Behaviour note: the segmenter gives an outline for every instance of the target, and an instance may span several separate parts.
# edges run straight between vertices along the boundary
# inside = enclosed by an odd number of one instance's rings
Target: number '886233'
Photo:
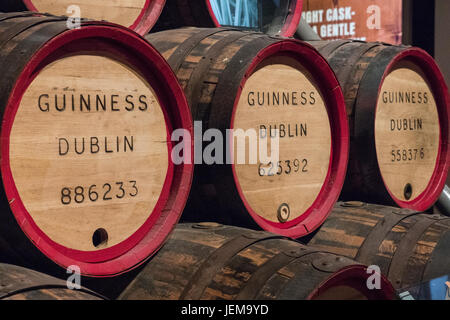
[[[98,185],[94,184],[87,187],[81,186],[77,186],[73,188],[65,187],[61,188],[61,203],[64,205],[69,205],[74,202],[78,204],[84,203],[86,201],[96,202],[99,201],[111,201],[115,199],[122,199],[126,197],[136,197],[139,193],[139,189],[135,180],[131,180],[127,182],[106,183]]]

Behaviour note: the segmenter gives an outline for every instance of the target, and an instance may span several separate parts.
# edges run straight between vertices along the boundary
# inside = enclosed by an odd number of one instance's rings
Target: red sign
[[[302,16],[312,27],[324,40],[345,39],[357,39],[367,41],[379,41],[394,44],[401,44],[402,40],[402,0],[304,0],[303,11]]]

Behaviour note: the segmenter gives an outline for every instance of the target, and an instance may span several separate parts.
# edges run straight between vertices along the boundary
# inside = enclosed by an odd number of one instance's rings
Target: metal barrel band
[[[220,271],[231,258],[249,246],[259,241],[268,239],[266,232],[258,236],[250,237],[243,234],[232,239],[214,251],[203,263],[196,272],[184,289],[180,297],[180,300],[195,300],[200,299],[204,291],[210,283],[217,272]]]

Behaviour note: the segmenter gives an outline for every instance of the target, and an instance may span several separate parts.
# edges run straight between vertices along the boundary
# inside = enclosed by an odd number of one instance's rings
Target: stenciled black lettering
[[[39,109],[43,112],[49,112],[50,110],[50,103],[49,105],[48,101],[44,103],[45,108],[42,108],[42,98],[49,98],[49,95],[47,94],[41,94],[38,99],[38,105]]]

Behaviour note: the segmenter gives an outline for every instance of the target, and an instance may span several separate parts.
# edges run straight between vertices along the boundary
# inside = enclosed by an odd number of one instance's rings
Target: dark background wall
[[[447,85],[450,85],[450,0],[435,0],[435,34],[434,38],[435,46],[435,57],[438,63],[446,78]]]
[[[403,0],[403,43],[416,46],[423,48],[435,58],[441,69],[448,85],[450,85],[450,0]],[[447,184],[450,185],[450,174],[447,180]]]
[[[435,34],[434,38],[435,44],[435,52],[434,56],[440,67],[446,79],[447,85],[450,86],[450,0],[435,0]],[[450,185],[450,174],[447,180],[447,184]]]
[[[450,81],[450,0],[403,0],[403,43],[420,47],[424,49],[433,56],[434,56],[446,78],[448,85]]]

